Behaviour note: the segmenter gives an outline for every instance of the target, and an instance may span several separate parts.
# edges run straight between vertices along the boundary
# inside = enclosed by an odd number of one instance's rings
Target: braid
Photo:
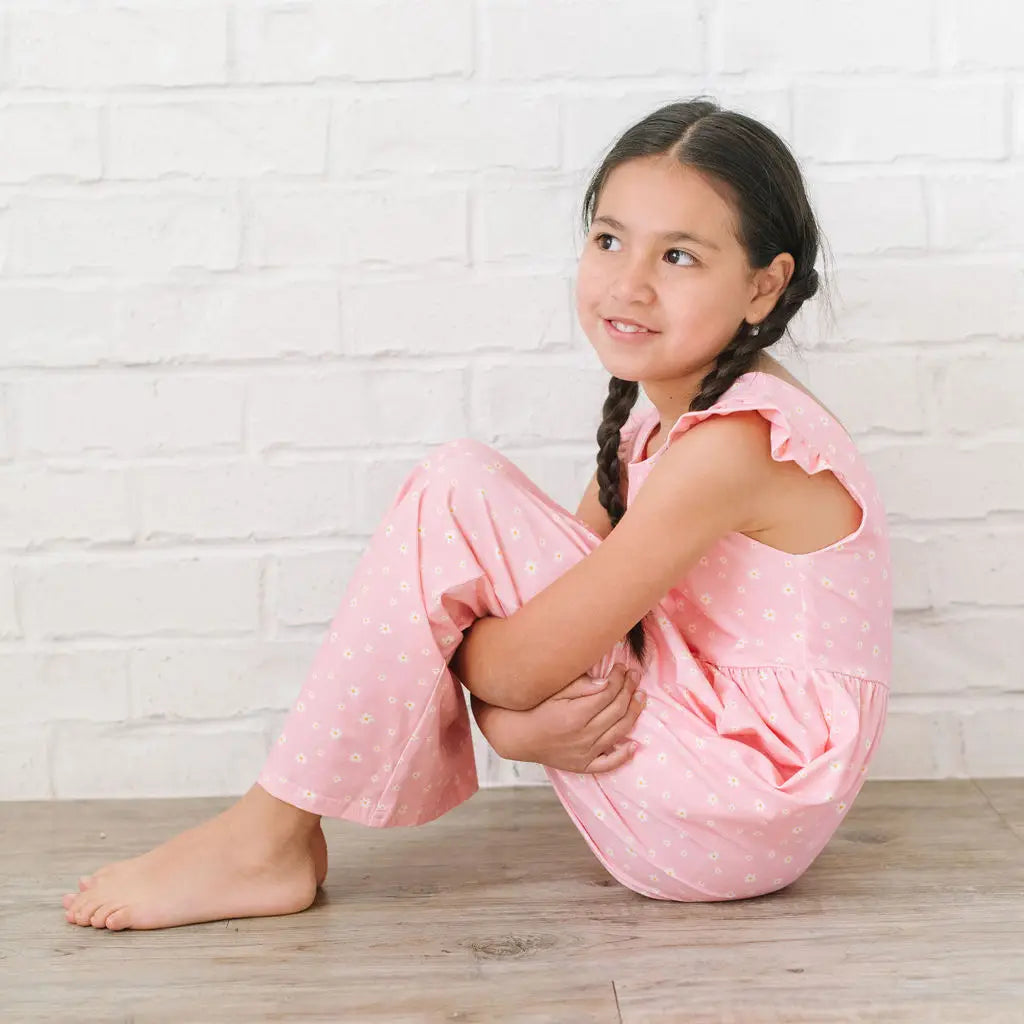
[[[808,273],[791,280],[771,311],[759,325],[752,325],[744,321],[736,335],[717,357],[714,367],[704,378],[690,406],[690,411],[706,410],[715,404],[741,376],[754,366],[758,352],[771,346],[784,334],[789,322],[804,302],[818,292],[818,273],[812,268]],[[639,384],[612,376],[609,381],[608,395],[603,407],[603,419],[597,431],[598,450],[597,471],[600,504],[607,510],[613,530],[627,510],[620,489],[622,465],[619,455],[622,428],[638,398]],[[628,631],[628,643],[640,664],[646,668],[647,657],[644,622],[643,618]]]
[[[621,428],[628,418],[638,396],[639,387],[637,382],[624,380],[613,376],[609,379],[608,396],[603,407],[603,419],[597,431],[598,450],[597,475],[600,502],[608,513],[613,528],[624,515],[626,506],[621,494],[621,476],[622,464],[619,457],[621,441]]]
[[[744,321],[734,338],[719,355],[713,368],[704,378],[690,406],[690,411],[705,410],[715,404],[740,376],[752,369],[758,352],[771,346],[784,334],[789,322],[803,303],[818,291],[818,273],[812,269],[800,278],[791,280],[767,317],[759,325],[752,325]]]
[[[619,456],[621,440],[621,428],[628,418],[635,404],[639,391],[638,382],[620,379],[612,375],[609,381],[608,394],[603,407],[603,418],[597,432],[598,451],[597,466],[597,479],[599,486],[599,501],[607,512],[613,529],[621,519],[627,508],[621,493],[622,463]],[[629,630],[628,643],[640,663],[646,665],[645,636],[642,619]]]

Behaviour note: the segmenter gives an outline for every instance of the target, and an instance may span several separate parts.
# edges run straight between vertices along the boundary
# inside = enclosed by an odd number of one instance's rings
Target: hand
[[[637,691],[637,682],[627,676],[622,665],[616,665],[601,689],[596,685],[600,680],[585,674],[537,706],[524,711],[516,711],[484,705],[487,715],[481,714],[475,701],[474,712],[481,730],[501,756],[509,759],[534,762],[561,770],[594,774],[615,769],[631,758],[636,745],[626,740],[642,710],[645,693]]]

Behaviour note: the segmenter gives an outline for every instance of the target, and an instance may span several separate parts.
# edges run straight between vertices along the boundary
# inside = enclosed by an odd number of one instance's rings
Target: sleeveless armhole
[[[857,456],[855,445],[845,432],[819,404],[801,393],[792,401],[780,401],[761,394],[726,396],[709,409],[683,413],[670,430],[662,451],[696,424],[710,417],[740,411],[758,411],[770,424],[770,456],[777,462],[794,461],[808,475],[830,470],[856,502],[861,511],[860,522],[854,531],[836,542],[814,551],[796,554],[773,548],[751,538],[745,538],[759,547],[788,558],[807,558],[843,548],[860,538],[867,528],[869,504],[852,476],[849,467],[854,466]],[[845,439],[841,452],[833,440],[840,436]],[[793,387],[780,380],[780,384],[787,388]]]
[[[622,461],[628,464],[632,458],[638,434],[644,422],[651,414],[651,409],[645,407],[641,409],[634,408],[620,430],[620,437],[619,454]]]

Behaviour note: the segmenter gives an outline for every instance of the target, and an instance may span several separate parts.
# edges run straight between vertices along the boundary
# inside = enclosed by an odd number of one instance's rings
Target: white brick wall
[[[838,272],[836,325],[808,309],[794,325],[799,350],[778,352],[854,432],[881,484],[891,517],[897,623],[892,712],[873,778],[1024,775],[1024,422],[1020,380],[1024,379],[1024,13],[1006,0],[777,0],[442,0],[57,2],[14,0],[0,7],[0,703],[0,799],[239,794],[250,784],[305,674],[362,549],[407,472],[427,447],[467,434],[497,446],[571,510],[589,477],[606,376],[575,321],[571,295],[584,181],[619,131],[660,104],[705,93],[768,122],[790,142],[803,166]],[[542,770],[491,758],[476,736],[484,784],[543,780]]]

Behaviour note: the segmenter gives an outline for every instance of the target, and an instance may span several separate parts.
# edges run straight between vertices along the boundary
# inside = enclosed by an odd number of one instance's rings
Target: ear
[[[757,324],[766,318],[775,306],[792,277],[795,267],[795,261],[789,253],[779,253],[767,267],[754,270],[752,277],[753,295],[745,316],[746,322]]]

